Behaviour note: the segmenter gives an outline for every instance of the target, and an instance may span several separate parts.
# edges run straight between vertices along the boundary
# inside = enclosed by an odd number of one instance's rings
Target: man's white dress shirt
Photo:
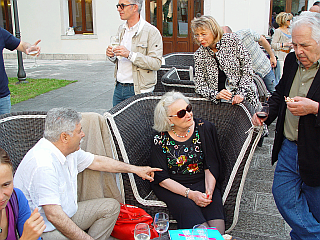
[[[85,169],[93,162],[94,156],[93,154],[86,152],[81,149],[65,157],[58,148],[49,141],[42,137],[32,149],[30,149],[21,162],[14,176],[14,186],[22,190],[28,200],[32,212],[37,206],[40,213],[44,219],[46,226],[45,232],[51,231],[56,228],[48,221],[42,208],[43,205],[60,205],[65,213],[71,218],[76,212],[78,207],[77,202],[77,174]]]
[[[132,68],[132,62],[135,59],[131,59],[131,61],[128,59],[124,57],[120,57],[119,59],[118,66],[117,77],[117,81],[121,83],[133,83]],[[127,24],[128,23],[124,24],[125,32],[123,36],[122,40],[120,44],[121,45],[125,47],[131,52],[132,38],[136,33],[137,33],[140,21],[137,23],[132,27],[130,29]]]

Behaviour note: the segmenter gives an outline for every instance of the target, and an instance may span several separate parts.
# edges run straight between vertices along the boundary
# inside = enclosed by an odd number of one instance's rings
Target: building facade
[[[110,36],[116,33],[119,25],[123,23],[120,19],[116,6],[118,0],[53,0],[49,1],[37,0],[17,0],[20,25],[21,39],[31,43],[41,38],[41,53],[40,58],[45,59],[89,59],[102,60],[106,59],[105,51],[110,41]],[[196,47],[193,42],[190,30],[190,23],[192,19],[200,14],[210,15],[214,17],[220,25],[228,25],[235,31],[245,28],[250,28],[262,34],[268,35],[268,31],[271,14],[274,11],[290,8],[295,11],[299,11],[307,4],[309,9],[315,0],[261,0],[145,0],[141,15],[148,21],[157,26],[163,36],[164,42],[164,53],[180,51],[195,51]],[[10,0],[1,0],[2,10],[2,23],[0,19],[1,27],[11,27],[14,33],[14,24],[10,21],[13,11]],[[16,54],[5,50],[4,55],[8,58],[16,57]]]

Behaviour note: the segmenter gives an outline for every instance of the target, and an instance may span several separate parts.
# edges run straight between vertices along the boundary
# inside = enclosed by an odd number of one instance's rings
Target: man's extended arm
[[[17,50],[25,53],[28,54],[33,51],[36,51],[37,53],[36,55],[38,56],[40,53],[40,46],[38,46],[38,43],[42,40],[39,40],[37,41],[32,45],[29,43],[21,41],[17,48],[16,48]]]
[[[259,40],[259,44],[264,47],[265,51],[266,50],[270,57],[270,63],[272,67],[276,67],[277,61],[274,53],[269,43],[265,38],[266,37],[261,36]]]
[[[92,170],[101,171],[103,171],[115,173],[134,173],[136,174],[144,180],[146,179],[150,181],[153,181],[154,171],[162,171],[162,169],[156,168],[152,168],[148,166],[137,166],[118,161],[108,157],[101,156],[95,155],[94,159],[92,163],[88,168]]]
[[[45,205],[41,206],[43,207],[45,214],[47,218],[56,228],[59,231],[66,237],[69,239],[74,240],[93,240],[93,238],[86,233],[77,226],[66,214],[62,209],[60,205]]]

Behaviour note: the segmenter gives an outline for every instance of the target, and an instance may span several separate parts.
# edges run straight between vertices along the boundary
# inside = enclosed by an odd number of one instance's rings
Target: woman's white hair
[[[171,128],[170,123],[168,118],[168,114],[169,106],[181,99],[182,99],[188,104],[190,103],[189,102],[188,98],[183,95],[183,94],[179,92],[171,91],[172,92],[168,92],[162,96],[161,100],[158,103],[155,109],[154,114],[154,125],[153,127],[156,131],[161,132],[169,131]]]
[[[304,11],[298,16],[293,18],[293,21],[291,27],[291,32],[297,27],[303,26],[307,26],[311,28],[312,32],[312,37],[319,45],[320,41],[320,13],[312,12],[308,11]]]
[[[47,112],[47,117],[46,115],[45,123],[44,138],[45,138],[51,142],[55,142],[59,140],[61,133],[65,132],[72,136],[72,132],[73,132],[76,126],[76,125],[80,123],[82,117],[81,114],[72,109],[62,108],[53,108]]]

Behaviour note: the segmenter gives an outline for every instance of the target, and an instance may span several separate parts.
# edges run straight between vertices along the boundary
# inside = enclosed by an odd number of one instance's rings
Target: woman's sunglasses
[[[168,117],[174,117],[183,118],[186,114],[186,112],[190,112],[192,111],[192,107],[191,104],[188,104],[186,108],[187,109],[183,109],[179,111],[178,111],[176,115],[171,115]]]
[[[132,5],[137,5],[135,4],[128,4],[120,3],[122,4],[117,4],[117,6],[116,4],[117,10],[119,6],[122,11],[124,9],[124,7]]]

